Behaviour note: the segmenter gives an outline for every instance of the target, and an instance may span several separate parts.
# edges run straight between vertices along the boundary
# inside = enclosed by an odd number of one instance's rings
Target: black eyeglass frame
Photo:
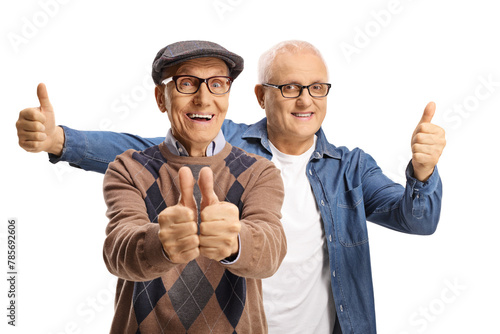
[[[234,79],[228,76],[214,76],[207,78],[201,78],[191,75],[180,75],[178,76],[173,76],[166,79],[162,81],[162,84],[167,85],[170,81],[174,81],[174,84],[176,89],[179,93],[184,94],[190,95],[195,94],[199,91],[200,88],[202,83],[205,83],[210,93],[214,95],[223,95],[228,94],[232,86],[233,80]],[[182,77],[190,77],[195,78],[199,80],[199,84],[195,92],[190,93],[182,92],[179,89],[177,85],[177,80]],[[209,80],[215,78],[221,78],[228,79],[230,83],[229,88],[226,92],[222,93],[213,93],[208,83]]]
[[[266,83],[262,83],[263,86],[276,88],[280,90],[281,94],[284,98],[296,98],[300,97],[304,88],[307,88],[307,90],[310,96],[315,98],[319,98],[326,97],[328,94],[330,90],[331,86],[331,84],[327,83],[323,83],[317,82],[306,86],[298,84],[293,83],[289,83],[281,85],[277,85]],[[325,95],[319,96],[313,96],[310,91],[308,87],[312,86],[318,84],[327,85],[328,89]],[[284,96],[282,88],[283,87],[289,85],[300,86],[300,90],[298,95],[294,97]]]

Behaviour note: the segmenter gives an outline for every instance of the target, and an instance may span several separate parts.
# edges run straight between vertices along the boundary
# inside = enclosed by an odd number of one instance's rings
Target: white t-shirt
[[[283,216],[282,222],[287,240],[287,253],[279,269],[273,276],[262,281],[264,306],[270,334],[312,333],[317,334],[326,333],[331,334],[333,330],[335,312],[331,284],[328,253],[320,214],[310,185],[306,175],[306,166],[315,148],[316,142],[316,137],[313,146],[306,152],[299,156],[289,155],[279,152],[271,143],[271,149],[273,156],[272,161],[281,171],[284,184],[285,194],[282,212]]]

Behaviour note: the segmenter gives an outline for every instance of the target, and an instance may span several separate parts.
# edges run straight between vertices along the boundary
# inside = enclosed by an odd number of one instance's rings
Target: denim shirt
[[[411,161],[408,165],[406,172],[406,188],[392,181],[384,175],[372,157],[358,148],[350,150],[344,147],[336,147],[328,142],[321,128],[316,134],[317,138],[316,148],[307,164],[307,176],[312,188],[321,215],[327,241],[332,287],[338,320],[342,328],[342,333],[376,333],[375,311],[368,236],[366,220],[397,231],[421,235],[432,234],[436,229],[441,211],[442,184],[436,167],[433,173],[426,182],[421,182],[414,178]],[[161,142],[164,138],[145,139],[132,135],[107,132],[77,131],[65,127],[65,146],[61,157],[50,156],[51,162],[66,161],[73,165],[84,169],[104,173],[109,162],[114,160],[115,156],[130,148],[141,150]],[[267,135],[266,118],[252,125],[238,124],[226,119],[222,127],[226,140],[235,146],[270,159],[272,156]]]

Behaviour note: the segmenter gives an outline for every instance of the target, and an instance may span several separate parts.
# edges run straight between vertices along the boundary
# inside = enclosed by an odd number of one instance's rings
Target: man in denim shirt
[[[440,216],[442,188],[436,165],[445,145],[444,130],[431,123],[435,108],[432,102],[427,105],[411,139],[412,157],[406,171],[406,187],[395,183],[385,176],[372,157],[358,148],[351,150],[329,144],[321,128],[326,113],[329,88],[326,66],[318,50],[304,41],[282,42],[262,55],[259,64],[259,83],[255,88],[258,103],[266,112],[267,117],[252,125],[238,124],[226,119],[222,128],[226,140],[233,145],[268,158],[281,169],[285,187],[285,199],[282,222],[287,236],[288,253],[277,273],[272,277],[263,281],[264,300],[270,333],[376,333],[374,301],[366,220],[401,232],[423,235],[433,234]],[[47,151],[52,162],[66,161],[74,166],[103,173],[115,156],[130,148],[141,149],[160,143],[164,137],[145,139],[133,135],[108,132],[77,131],[66,127],[55,126],[54,114],[44,88],[39,94],[41,108],[29,108],[22,111],[17,124],[20,147],[32,152]]]

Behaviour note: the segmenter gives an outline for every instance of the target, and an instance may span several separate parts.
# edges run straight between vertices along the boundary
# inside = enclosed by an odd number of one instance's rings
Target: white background
[[[29,154],[18,147],[15,125],[20,109],[37,106],[36,85],[45,82],[56,112],[56,123],[87,130],[109,129],[153,137],[165,135],[169,120],[156,109],[149,69],[157,50],[170,43],[187,39],[202,39],[216,42],[245,57],[245,69],[232,88],[228,117],[239,122],[255,122],[264,116],[253,95],[258,56],[280,40],[306,39],[322,51],[329,67],[332,86],[324,129],[330,141],[338,146],[360,147],[374,156],[387,175],[400,182],[410,155],[410,137],[428,101],[437,102],[435,122],[446,129],[448,143],[438,167],[444,184],[442,217],[437,232],[430,237],[409,236],[369,224],[378,332],[384,334],[445,333],[499,333],[500,295],[498,269],[499,235],[497,165],[500,88],[499,12],[490,0],[460,1],[415,0],[327,1],[200,0],[166,1],[27,0],[3,2],[0,6],[1,38],[0,121],[2,141],[1,182],[0,266],[3,278],[7,271],[6,237],[8,217],[18,218],[18,281],[17,328],[7,326],[7,280],[0,279],[1,333],[108,333],[113,313],[114,277],[107,272],[102,259],[102,245],[107,222],[102,195],[102,175],[49,163],[46,154]]]

